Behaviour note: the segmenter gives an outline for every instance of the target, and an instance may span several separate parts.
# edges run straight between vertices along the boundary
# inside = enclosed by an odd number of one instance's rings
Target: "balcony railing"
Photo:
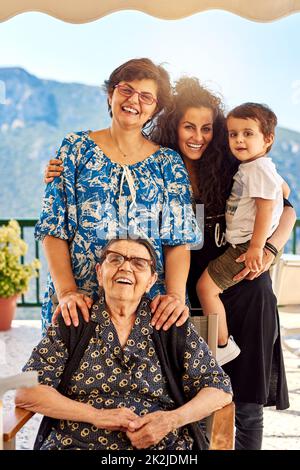
[[[37,223],[37,219],[15,219],[19,223],[21,231],[21,237],[24,241],[25,237],[25,232],[29,231],[31,228],[31,234],[30,238],[34,244],[34,257],[40,260],[40,242],[35,240],[33,235],[34,229],[35,224]],[[23,307],[38,307],[42,305],[40,296],[41,288],[41,279],[40,275],[35,279],[34,288],[34,295],[35,301],[27,301],[24,294],[22,294],[18,303],[18,306]],[[0,219],[0,226],[8,223],[10,219]],[[21,263],[24,264],[25,260],[23,256],[21,258]]]
[[[292,252],[293,254],[297,254],[297,233],[300,233],[300,218],[297,218],[296,222],[293,229],[292,236]]]
[[[37,219],[16,219],[20,225],[21,231],[21,236],[23,240],[24,238],[26,229],[31,229],[31,238],[34,244],[34,257],[40,259],[40,242],[35,240],[33,236],[34,227],[37,222]],[[35,280],[35,302],[31,301],[26,301],[25,295],[22,295],[18,306],[23,307],[37,307],[42,305],[40,296],[41,288],[41,279],[40,274]],[[290,250],[293,254],[297,254],[297,243],[300,238],[297,237],[300,232],[300,218],[296,221],[291,237],[291,242],[292,243],[288,242],[287,246],[291,246]],[[0,225],[7,224],[9,221],[9,219],[0,219]],[[20,262],[24,263],[24,257],[22,257]]]

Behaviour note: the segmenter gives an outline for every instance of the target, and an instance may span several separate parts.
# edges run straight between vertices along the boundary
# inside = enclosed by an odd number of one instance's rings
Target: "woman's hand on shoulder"
[[[263,252],[262,263],[262,267],[259,271],[255,272],[250,272],[250,269],[246,267],[236,275],[233,279],[233,280],[240,281],[244,279],[251,280],[252,280],[258,277],[264,272],[268,271],[270,268],[275,257],[274,256],[269,250],[264,249]],[[245,262],[246,257],[245,253],[240,256],[240,257],[236,259],[236,262]]]
[[[44,183],[48,184],[49,183],[53,181],[55,177],[60,176],[63,170],[63,166],[59,166],[62,164],[62,160],[58,159],[50,159],[44,170]]]
[[[80,293],[76,291],[68,291],[59,296],[59,303],[53,315],[52,323],[55,323],[59,315],[62,314],[65,323],[68,327],[73,323],[74,327],[79,325],[77,309],[79,308],[82,314],[85,321],[88,322],[89,320],[89,310],[93,304],[93,300],[85,294]]]
[[[177,327],[183,325],[189,316],[189,309],[187,305],[175,294],[168,294],[162,295],[158,294],[153,300],[150,305],[153,317],[150,323],[158,329],[159,329],[163,326],[163,330],[168,330],[175,322]]]

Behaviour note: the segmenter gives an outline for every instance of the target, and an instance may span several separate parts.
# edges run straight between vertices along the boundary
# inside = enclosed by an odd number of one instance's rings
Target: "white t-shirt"
[[[277,173],[276,168],[270,157],[261,157],[253,161],[241,163],[238,170],[233,179],[234,181],[231,193],[226,204],[226,240],[231,244],[236,244],[243,243],[251,239],[253,233],[256,211],[255,198],[276,200],[276,205],[273,210],[271,226],[267,238],[271,235],[277,227],[283,210],[283,199],[282,186],[283,180],[281,176]]]

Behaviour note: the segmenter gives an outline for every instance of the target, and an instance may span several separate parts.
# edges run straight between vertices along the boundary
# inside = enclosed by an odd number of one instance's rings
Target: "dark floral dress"
[[[102,297],[92,308],[91,319],[97,323],[96,328],[77,370],[72,377],[67,394],[69,398],[88,404],[96,408],[117,408],[126,407],[131,409],[139,416],[161,410],[170,410],[174,408],[174,403],[170,396],[167,381],[163,375],[160,363],[157,356],[152,338],[151,314],[148,301],[143,300],[138,309],[135,323],[126,344],[122,349],[114,326],[106,309],[105,302]],[[204,387],[214,387],[231,393],[231,387],[229,378],[215,360],[203,339],[199,337],[192,324],[188,324],[184,360],[184,372],[182,378],[185,393],[188,399],[192,398]],[[132,449],[131,444],[125,433],[100,429],[88,423],[60,420],[57,429],[53,429],[44,443],[41,449],[84,449],[111,450]],[[50,326],[45,336],[34,350],[23,371],[38,370],[40,384],[44,384],[57,388],[68,357],[67,349],[60,336],[58,327]],[[172,449],[183,450],[192,448],[193,440],[189,435],[187,428],[183,427],[170,433],[152,449]]]

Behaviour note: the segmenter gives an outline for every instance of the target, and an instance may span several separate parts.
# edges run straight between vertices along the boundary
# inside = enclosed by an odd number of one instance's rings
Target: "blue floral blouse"
[[[72,268],[77,287],[95,300],[98,295],[98,287],[95,270],[95,266],[100,257],[103,246],[112,238],[124,238],[128,235],[146,238],[153,244],[157,257],[158,280],[150,292],[151,297],[165,292],[164,279],[164,266],[163,245],[173,246],[185,244],[200,244],[202,236],[193,212],[191,201],[191,188],[187,172],[179,154],[168,148],[161,148],[142,161],[131,165],[125,165],[113,162],[89,136],[89,130],[68,134],[62,143],[57,155],[63,162],[64,169],[61,176],[46,186],[42,212],[35,229],[35,237],[40,240],[49,235],[68,241],[71,256]],[[54,310],[54,286],[49,274],[42,310],[43,328],[49,326]]]

